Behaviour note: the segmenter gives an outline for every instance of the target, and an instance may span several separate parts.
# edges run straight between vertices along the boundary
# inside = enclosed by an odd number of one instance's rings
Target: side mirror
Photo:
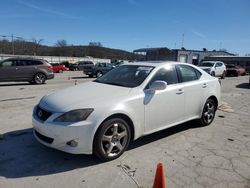
[[[150,85],[149,90],[154,91],[158,90],[162,90],[166,89],[167,85],[167,82],[163,81],[158,81],[160,80],[156,81],[155,81]]]

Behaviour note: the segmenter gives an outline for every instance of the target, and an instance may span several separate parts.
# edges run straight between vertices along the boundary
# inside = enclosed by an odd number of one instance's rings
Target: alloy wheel
[[[107,129],[105,130],[101,140],[101,146],[104,154],[108,156],[109,157],[114,157],[118,155],[123,151],[127,144],[128,140],[128,133],[126,128],[124,124],[120,123],[114,123],[107,127]]]
[[[45,75],[41,73],[37,73],[34,78],[34,82],[37,84],[43,84],[45,82],[46,78],[46,76]]]
[[[211,100],[207,101],[207,102],[204,107],[203,116],[203,120],[207,125],[211,123],[213,121],[215,113],[215,106],[213,102],[214,101],[210,101]]]
[[[101,77],[103,74],[101,72],[97,72],[97,77]]]

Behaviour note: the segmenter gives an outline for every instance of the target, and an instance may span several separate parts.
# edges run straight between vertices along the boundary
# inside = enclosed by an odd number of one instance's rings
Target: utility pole
[[[220,42],[219,45],[219,50],[221,50],[222,46],[222,42]]]
[[[184,32],[182,35],[182,42],[181,46],[183,49],[184,45]]]
[[[13,37],[14,37],[12,33],[11,37],[12,43],[12,53],[14,56],[15,51],[14,53],[14,42]]]

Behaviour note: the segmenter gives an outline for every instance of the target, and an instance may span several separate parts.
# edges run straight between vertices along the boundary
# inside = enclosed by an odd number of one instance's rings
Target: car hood
[[[226,70],[240,70],[237,68],[226,68]]]
[[[44,109],[53,112],[66,112],[74,109],[89,108],[95,108],[97,105],[101,105],[105,103],[109,104],[113,101],[122,99],[129,94],[131,88],[122,87],[111,85],[94,82],[89,82],[81,84],[54,92],[43,97],[40,102],[39,106]]]

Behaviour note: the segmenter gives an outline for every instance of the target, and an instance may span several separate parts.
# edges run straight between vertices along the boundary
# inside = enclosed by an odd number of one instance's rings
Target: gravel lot
[[[66,72],[62,74],[56,74],[56,78],[48,81],[46,85],[31,85],[24,83],[0,83],[0,178],[0,187],[66,187],[88,187],[92,188],[97,187],[152,187],[156,166],[160,161],[165,165],[167,188],[180,187],[250,187],[250,87],[248,83],[249,76],[225,78],[222,82],[222,100],[235,111],[233,112],[217,111],[214,123],[206,127],[198,127],[195,122],[186,123],[142,138],[132,143],[129,149],[118,159],[110,162],[102,163],[92,155],[72,155],[48,148],[37,142],[32,135],[31,115],[33,106],[38,103],[42,96],[54,90],[74,85],[76,79],[81,83],[92,80],[86,77],[80,72]],[[69,74],[73,79],[68,80]]]

